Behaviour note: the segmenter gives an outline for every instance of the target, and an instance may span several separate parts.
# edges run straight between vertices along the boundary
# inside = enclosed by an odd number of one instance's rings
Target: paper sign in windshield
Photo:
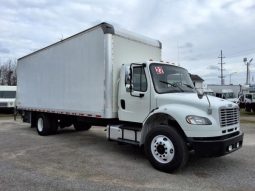
[[[164,70],[163,70],[162,66],[155,66],[155,70],[158,75],[163,75],[164,74]]]

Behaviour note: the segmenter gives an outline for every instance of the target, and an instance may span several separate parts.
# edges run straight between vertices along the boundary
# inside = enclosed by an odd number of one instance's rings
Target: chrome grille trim
[[[239,122],[240,115],[239,108],[228,108],[222,107],[224,108],[220,108],[219,112],[220,122],[221,127],[225,127],[233,125],[240,123]]]

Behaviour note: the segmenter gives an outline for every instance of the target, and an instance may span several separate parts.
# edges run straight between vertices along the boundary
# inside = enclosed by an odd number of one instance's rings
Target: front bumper
[[[244,133],[240,131],[228,135],[217,137],[211,138],[189,138],[189,143],[191,147],[195,152],[197,154],[201,156],[210,157],[217,157],[225,155],[235,151],[241,148],[242,146]]]

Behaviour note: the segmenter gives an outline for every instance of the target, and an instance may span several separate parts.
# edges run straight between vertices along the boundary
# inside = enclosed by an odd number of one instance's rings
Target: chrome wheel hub
[[[175,152],[174,147],[172,142],[167,136],[163,135],[159,135],[155,137],[154,137],[151,143],[151,152],[153,156],[158,162],[163,163],[169,163],[173,159]]]
[[[37,128],[39,132],[42,132],[43,130],[43,119],[41,118],[39,118],[37,122]]]

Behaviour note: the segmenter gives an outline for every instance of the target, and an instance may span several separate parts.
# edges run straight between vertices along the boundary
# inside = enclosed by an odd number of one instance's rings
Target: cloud
[[[213,65],[209,65],[207,68],[207,69],[212,70],[220,70],[220,67]]]
[[[218,66],[220,49],[222,50],[226,58],[224,60],[225,74],[236,71],[241,74],[245,71],[245,67],[242,61],[243,57],[251,58],[255,56],[255,45],[252,43],[255,38],[255,29],[254,24],[255,16],[254,12],[255,2],[251,0],[228,0],[224,1],[220,0],[208,1],[196,0],[192,1],[188,0],[179,1],[165,0],[153,0],[149,1],[143,0],[138,1],[134,0],[125,1],[113,0],[106,1],[98,0],[75,0],[71,1],[65,0],[60,1],[54,0],[40,0],[36,1],[30,0],[10,0],[6,1],[2,1],[0,5],[1,16],[0,23],[0,57],[6,57],[17,58],[43,47],[60,40],[62,36],[65,38],[103,21],[109,22],[135,32],[160,40],[163,44],[162,55],[164,60],[181,64],[181,66],[185,67],[192,73],[203,76],[211,73]],[[214,74],[214,81],[218,81],[218,75]]]
[[[186,42],[186,43],[179,46],[180,49],[189,49],[193,47],[193,43],[189,42]]]
[[[10,53],[10,50],[2,45],[1,43],[0,46],[0,54],[6,54]]]

